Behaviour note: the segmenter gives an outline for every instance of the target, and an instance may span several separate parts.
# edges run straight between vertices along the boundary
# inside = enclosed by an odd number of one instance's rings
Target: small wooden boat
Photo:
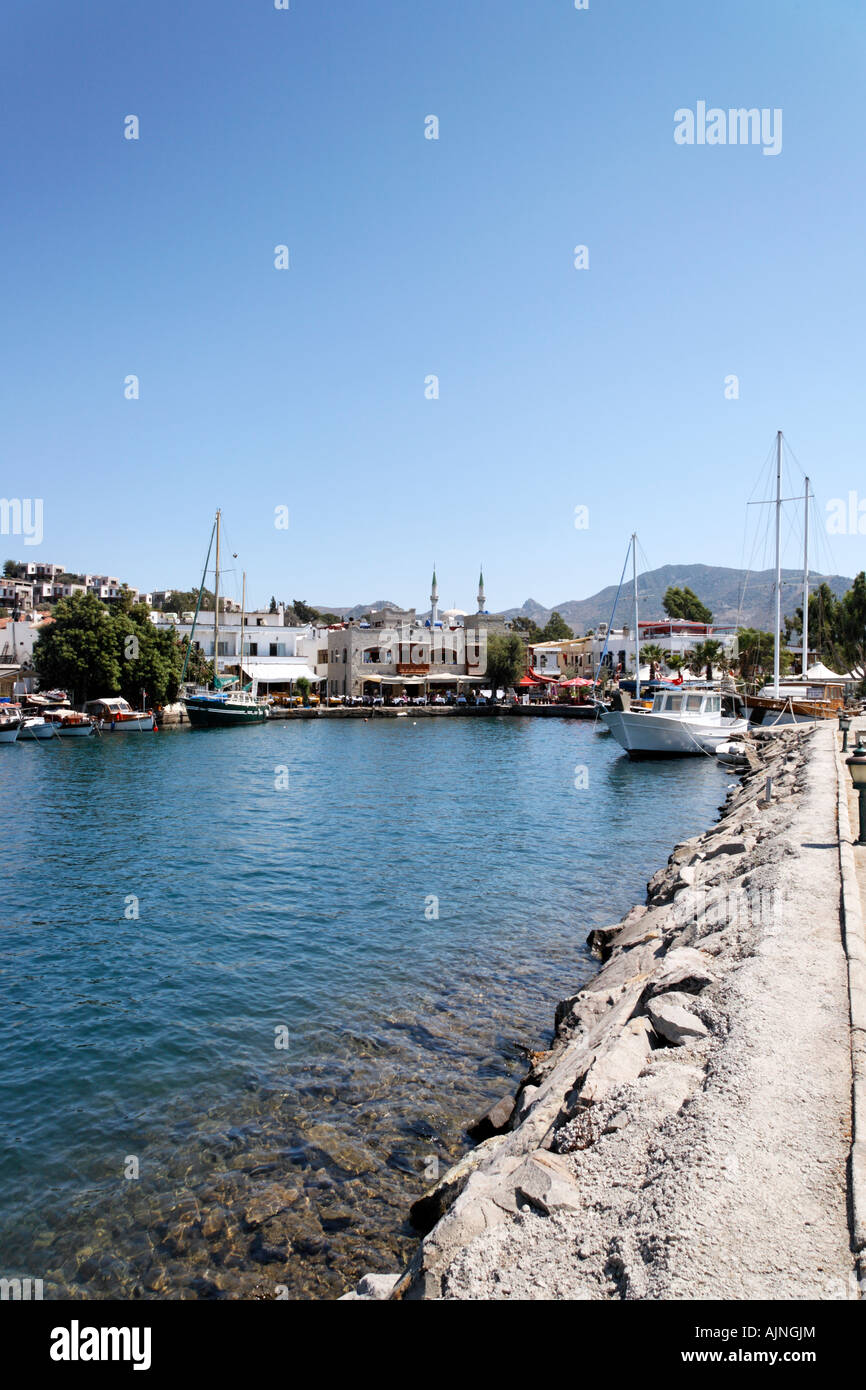
[[[46,710],[44,719],[51,724],[58,735],[62,737],[81,737],[92,736],[94,732],[94,724],[90,717],[74,710]]]
[[[155,723],[152,711],[133,710],[126,700],[121,697],[108,697],[87,702],[84,707],[84,713],[95,719],[98,732],[105,733],[152,731]]]
[[[29,716],[22,719],[18,732],[18,739],[23,740],[43,740],[53,738],[55,734],[53,725],[41,716]]]

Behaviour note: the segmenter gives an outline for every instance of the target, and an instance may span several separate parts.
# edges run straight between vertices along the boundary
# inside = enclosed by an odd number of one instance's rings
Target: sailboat
[[[254,683],[251,691],[240,688],[239,681],[242,676],[243,612],[241,626],[241,652],[239,656],[239,677],[221,677],[219,673],[220,534],[221,528],[221,513],[218,508],[215,517],[200,587],[187,651],[181,676],[182,689],[198,618],[212,547],[216,539],[214,600],[214,680],[212,688],[198,687],[180,697],[193,727],[222,727],[263,722],[269,715],[269,704],[257,696]]]
[[[688,688],[675,691],[670,688],[655,694],[650,709],[631,709],[628,697],[620,693],[618,704],[622,707],[601,711],[600,719],[631,759],[700,755],[714,752],[717,746],[728,741],[732,736],[746,733],[748,721],[740,715],[739,697],[711,688]],[[636,698],[640,700],[639,633],[636,546],[637,538],[635,533],[631,539],[633,566]]]
[[[782,681],[780,677],[781,633],[781,523],[782,493],[782,430],[776,435],[776,496],[774,615],[774,667],[772,683],[762,687],[757,694],[744,696],[751,722],[765,727],[811,722],[817,719],[834,717],[844,703],[844,682],[838,678],[835,683],[826,679],[833,674],[819,666],[810,673],[808,666],[809,624],[809,521],[810,479],[805,478],[805,498],[802,647],[801,671],[799,676]]]

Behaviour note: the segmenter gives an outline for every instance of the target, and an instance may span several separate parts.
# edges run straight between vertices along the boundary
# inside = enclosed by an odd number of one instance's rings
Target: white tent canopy
[[[246,660],[242,663],[244,675],[260,684],[284,683],[295,682],[303,677],[312,682],[319,682],[322,678],[318,676],[310,666],[301,661],[281,661],[259,662]]]
[[[846,676],[837,674],[830,670],[822,663],[820,662],[808,668],[805,674],[806,679],[812,681],[835,681],[844,682],[847,678]]]

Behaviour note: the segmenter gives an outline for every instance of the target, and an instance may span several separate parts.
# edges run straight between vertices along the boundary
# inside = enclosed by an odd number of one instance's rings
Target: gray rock
[[[710,957],[700,950],[684,946],[671,949],[663,959],[659,969],[650,981],[645,997],[649,998],[672,990],[695,995],[715,980]]]
[[[677,992],[671,992],[652,999],[647,1006],[647,1012],[656,1032],[667,1041],[677,1047],[708,1035],[709,1031],[699,1018],[689,1010],[689,1005],[693,1002],[691,996]]]
[[[502,1144],[506,1136],[494,1136],[480,1144],[450,1168],[428,1192],[411,1205],[409,1214],[412,1225],[423,1233],[429,1232],[442,1217],[462,1191],[475,1170],[489,1159],[497,1146]]]
[[[380,1274],[370,1273],[363,1276],[356,1287],[356,1292],[359,1297],[377,1300],[387,1300],[399,1280],[400,1274]]]
[[[581,1206],[580,1193],[567,1160],[560,1156],[541,1149],[527,1158],[511,1176],[519,1204],[524,1201],[548,1215],[561,1210],[579,1210]]]
[[[506,1095],[493,1106],[477,1121],[467,1131],[468,1135],[477,1143],[504,1132],[508,1127],[515,1110],[515,1098],[511,1095]]]
[[[616,1087],[635,1080],[643,1069],[651,1050],[651,1025],[646,1018],[639,1017],[629,1021],[618,1035],[612,1038],[609,1045],[601,1050],[589,1070],[580,1091],[580,1102],[598,1102]]]

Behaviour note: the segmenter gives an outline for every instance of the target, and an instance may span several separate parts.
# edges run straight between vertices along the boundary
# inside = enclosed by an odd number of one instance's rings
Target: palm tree
[[[650,668],[649,680],[652,681],[656,679],[657,667],[665,659],[665,653],[661,647],[655,644],[649,644],[641,648],[640,655],[641,660],[645,662],[649,662]]]
[[[713,680],[712,670],[713,664],[718,662],[723,650],[722,642],[709,639],[698,644],[690,654],[690,670],[698,676],[705,668],[706,680]]]
[[[670,670],[679,671],[686,663],[686,656],[680,653],[669,650],[664,653],[664,659],[667,666]]]

